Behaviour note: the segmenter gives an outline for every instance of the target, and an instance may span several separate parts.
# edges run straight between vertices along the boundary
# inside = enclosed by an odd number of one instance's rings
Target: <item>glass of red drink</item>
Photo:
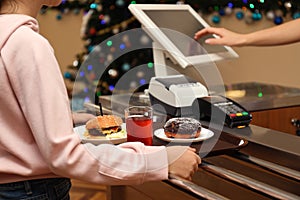
[[[153,130],[152,125],[153,111],[151,107],[147,106],[132,106],[130,107],[125,109],[125,117],[126,127],[127,137],[127,141],[130,142],[138,141],[143,143],[146,145],[151,146],[153,142]]]

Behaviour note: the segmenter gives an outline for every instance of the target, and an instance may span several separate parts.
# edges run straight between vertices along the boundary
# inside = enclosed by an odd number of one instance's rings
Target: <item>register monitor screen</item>
[[[187,66],[198,65],[204,63],[216,61],[228,58],[234,58],[239,56],[229,47],[217,45],[208,45],[204,42],[206,38],[216,36],[211,35],[201,38],[196,42],[193,38],[195,33],[202,28],[210,26],[188,5],[172,5],[168,4],[164,5],[160,4],[155,5],[151,4],[131,4],[129,7],[130,10],[141,23],[145,30],[153,40],[170,53],[169,54],[181,67],[186,68]],[[185,36],[181,36],[175,33],[180,33]]]

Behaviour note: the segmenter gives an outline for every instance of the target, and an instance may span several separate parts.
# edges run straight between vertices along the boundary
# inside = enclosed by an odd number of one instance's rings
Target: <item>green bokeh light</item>
[[[106,42],[107,46],[110,46],[108,47],[112,46],[113,43],[110,39],[108,42],[107,40],[107,44]]]
[[[148,68],[153,68],[154,66],[155,65],[151,62],[148,63]]]

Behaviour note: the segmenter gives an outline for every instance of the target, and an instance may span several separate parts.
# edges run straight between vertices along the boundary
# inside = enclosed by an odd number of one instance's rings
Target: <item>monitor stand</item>
[[[224,85],[222,77],[215,63],[214,62],[210,62],[199,64],[200,65],[189,66],[185,68],[181,67],[171,56],[169,56],[170,52],[169,52],[164,48],[156,42],[153,42],[153,50],[154,68],[155,76],[160,77],[183,74],[204,85],[210,92],[210,94],[224,94]]]
[[[153,50],[154,68],[155,76],[158,77],[170,76],[174,75],[178,75],[182,74],[187,76],[193,79],[194,80],[199,82],[206,86],[205,81],[205,79],[201,76],[203,76],[202,71],[206,69],[211,69],[211,64],[209,63],[201,64],[201,66],[189,66],[185,68],[181,67],[171,56],[168,55],[171,54],[157,43],[153,41]]]
[[[178,70],[180,66],[177,65],[175,61],[170,60],[172,59],[167,55],[166,49],[165,51],[158,43],[154,42],[153,43],[153,52],[154,64],[154,68],[155,76],[158,77],[166,76],[175,75],[181,74]]]

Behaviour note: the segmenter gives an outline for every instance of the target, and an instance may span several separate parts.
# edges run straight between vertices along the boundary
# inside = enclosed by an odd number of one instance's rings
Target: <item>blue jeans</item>
[[[69,193],[71,186],[70,179],[64,178],[50,178],[48,179],[44,179],[32,180],[17,182],[12,183],[0,184],[0,200],[6,200],[10,199],[17,200],[70,200]]]

